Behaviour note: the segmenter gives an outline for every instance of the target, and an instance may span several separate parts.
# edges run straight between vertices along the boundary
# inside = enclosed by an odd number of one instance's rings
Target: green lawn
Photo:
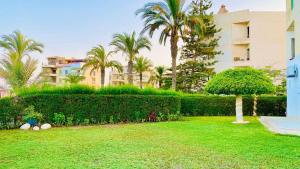
[[[252,123],[248,125],[235,125],[230,123],[235,119],[232,117],[198,117],[196,118],[187,118],[179,122],[114,125],[88,127],[58,128],[39,132],[14,130],[10,131],[0,131],[0,168],[106,168],[176,168],[231,168],[284,168],[291,169],[300,167],[300,137],[286,136],[275,135],[269,132],[254,118],[248,118]]]

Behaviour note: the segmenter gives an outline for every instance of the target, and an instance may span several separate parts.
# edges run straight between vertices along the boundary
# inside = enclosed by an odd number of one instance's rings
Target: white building
[[[218,28],[222,29],[218,36],[220,36],[219,46],[218,50],[222,51],[222,54],[217,57],[216,71],[219,72],[230,68],[250,66],[257,68],[271,67],[277,70],[284,70],[286,67],[286,59],[285,55],[286,51],[285,25],[286,21],[285,16],[285,12],[257,12],[246,10],[233,12],[229,12],[223,4],[220,10],[215,16],[215,22]]]

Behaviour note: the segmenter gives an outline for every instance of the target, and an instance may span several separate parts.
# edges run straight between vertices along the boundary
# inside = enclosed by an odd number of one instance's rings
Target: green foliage
[[[249,67],[245,68],[240,68],[230,69],[220,73],[216,75],[213,79],[209,81],[205,88],[205,90],[209,93],[215,94],[236,95],[262,94],[267,94],[274,93],[275,91],[275,87],[272,82],[269,76],[266,75],[265,72]]]
[[[32,105],[44,116],[44,121],[48,122],[53,121],[55,124],[60,125],[65,123],[65,117],[73,117],[72,121],[73,121],[75,125],[86,124],[87,118],[90,124],[103,124],[108,123],[131,122],[136,122],[137,118],[135,112],[140,112],[138,119],[141,119],[138,121],[143,121],[148,118],[150,112],[160,112],[166,115],[175,113],[180,110],[181,102],[180,97],[176,96],[150,95],[108,95],[86,94],[42,94],[38,95],[31,95],[19,97],[16,105],[13,98],[0,100],[0,121],[4,129],[8,126],[14,126],[16,118],[26,105]],[[61,112],[60,114],[56,114],[57,112]]]
[[[115,52],[121,52],[127,57],[128,61],[128,71],[127,69],[128,74],[128,78],[129,84],[133,84],[133,63],[136,58],[137,54],[139,54],[142,49],[146,49],[150,50],[151,48],[151,43],[148,38],[141,36],[139,36],[137,37],[135,32],[131,33],[133,34],[122,33],[124,34],[116,34],[113,36],[113,40],[111,43],[111,45],[115,47]]]
[[[71,115],[70,117],[67,117],[66,122],[66,126],[73,126],[74,124],[74,119]]]
[[[84,119],[83,124],[84,125],[86,126],[90,124],[90,119]]]
[[[34,119],[37,120],[38,123],[42,121],[43,119],[43,115],[40,113],[35,111],[35,107],[34,106],[30,106],[24,109],[24,114],[22,118],[24,122],[26,122],[30,120],[30,119]]]
[[[65,116],[63,113],[54,113],[53,121],[56,126],[63,126],[64,125],[66,121]]]
[[[235,116],[235,96],[204,96],[206,95],[200,96],[190,96],[182,96],[181,103],[181,111],[184,115],[197,116]],[[258,116],[286,116],[286,96],[258,96],[257,99],[257,112]],[[253,115],[253,96],[243,96],[243,111],[244,115],[249,116]]]
[[[215,34],[219,32],[220,30],[216,28],[215,21],[214,23],[213,13],[209,12],[212,6],[211,0],[196,0],[192,2],[192,9],[189,15],[198,16],[203,19],[205,29],[203,30],[203,34],[199,35],[200,34],[194,32],[190,32],[183,37],[184,44],[182,50],[180,59],[182,62],[177,68],[178,72],[177,77],[177,90],[179,90],[190,93],[198,92],[202,92],[205,85],[208,81],[215,73],[213,68],[215,63],[216,63],[215,56],[221,54],[221,52],[217,50],[219,38],[216,38]]]
[[[68,94],[87,94],[106,95],[161,95],[176,96],[181,95],[181,93],[171,90],[161,90],[149,87],[144,89],[141,89],[135,86],[130,85],[114,86],[109,86],[98,89],[93,88],[88,86],[80,85],[73,85],[69,86],[64,86],[60,87],[52,86],[33,86],[19,89],[17,95],[20,96],[28,96],[46,94],[48,95],[53,94],[59,94],[63,95]]]
[[[286,114],[287,101],[287,97],[285,96],[260,96],[262,97],[258,97],[257,104],[257,112],[259,115],[270,116],[285,116]]]
[[[143,73],[147,71],[150,71],[152,67],[152,61],[149,59],[142,56],[135,58],[135,62],[133,66],[134,70],[139,74],[139,78],[140,88],[143,88]]]
[[[32,53],[37,52],[42,53],[43,45],[33,40],[28,38],[21,33],[16,31],[9,35],[4,35],[0,40],[0,49],[4,49],[4,58],[0,60],[0,77],[6,80],[8,84],[12,87],[13,90],[16,90],[20,88],[31,84],[32,78],[36,70],[38,65],[38,61],[30,56]]]
[[[70,74],[68,75],[67,75],[65,79],[64,78],[65,82],[66,82],[70,84],[78,84],[85,79],[85,77],[77,74]]]
[[[18,96],[28,96],[33,95],[50,94],[91,94],[95,93],[95,89],[91,87],[82,85],[74,85],[57,87],[55,86],[46,85],[44,86],[33,86],[21,88],[17,93]]]
[[[86,60],[86,62],[83,67],[83,69],[87,68],[91,68],[91,74],[93,71],[97,71],[101,70],[101,85],[104,86],[105,80],[105,69],[107,68],[111,68],[116,69],[120,72],[124,71],[123,70],[122,64],[119,62],[115,60],[111,60],[110,58],[112,57],[112,52],[106,52],[106,51],[102,45],[98,45],[98,46],[93,48],[92,50],[88,52],[88,56]]]
[[[167,117],[168,121],[177,121],[181,119],[182,117],[181,113],[179,112],[180,111],[176,112],[176,114],[168,114]]]

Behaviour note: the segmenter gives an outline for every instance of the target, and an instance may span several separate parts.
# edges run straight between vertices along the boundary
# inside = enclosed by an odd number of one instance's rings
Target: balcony
[[[249,45],[250,43],[250,39],[248,38],[241,38],[233,40],[233,45]]]

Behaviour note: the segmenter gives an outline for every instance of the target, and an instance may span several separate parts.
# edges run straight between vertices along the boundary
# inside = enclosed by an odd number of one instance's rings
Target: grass
[[[252,122],[248,125],[234,125],[230,123],[235,119],[232,117],[197,117],[195,118],[185,118],[184,121],[160,123],[130,124],[87,127],[58,128],[39,132],[14,130],[8,131],[0,131],[0,168],[167,168],[263,168],[298,168],[300,165],[300,137],[275,135],[269,132],[254,118],[246,118]]]

